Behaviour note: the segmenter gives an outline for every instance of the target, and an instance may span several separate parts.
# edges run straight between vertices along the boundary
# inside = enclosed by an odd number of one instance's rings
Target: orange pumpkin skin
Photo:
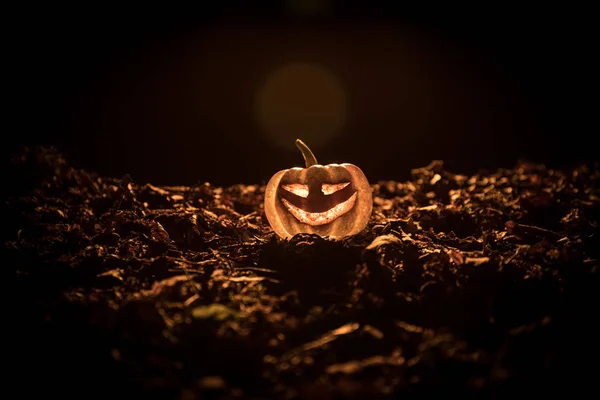
[[[270,225],[277,235],[283,238],[289,238],[299,233],[307,233],[336,238],[354,235],[362,231],[369,221],[372,211],[372,189],[363,172],[356,165],[345,163],[344,164],[314,165],[307,168],[292,168],[277,172],[269,181],[266,187],[264,204],[266,216]]]

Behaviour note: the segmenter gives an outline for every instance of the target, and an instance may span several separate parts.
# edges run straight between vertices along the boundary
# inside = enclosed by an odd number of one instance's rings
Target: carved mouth
[[[315,213],[308,212],[297,207],[290,203],[289,201],[282,197],[281,199],[288,211],[297,219],[301,222],[313,226],[324,225],[333,221],[348,212],[354,207],[357,196],[356,191],[352,196],[345,201],[338,204],[327,211]]]

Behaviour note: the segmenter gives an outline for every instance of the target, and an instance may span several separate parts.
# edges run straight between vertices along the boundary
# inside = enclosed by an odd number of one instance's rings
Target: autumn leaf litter
[[[514,168],[467,177],[445,170],[441,161],[412,171],[413,179],[406,182],[379,182],[374,185],[374,212],[367,229],[353,237],[337,240],[301,234],[285,242],[273,236],[262,210],[263,185],[240,185],[222,188],[205,183],[190,187],[159,187],[134,181],[136,177],[108,178],[73,168],[53,149],[31,149],[12,164],[16,191],[5,203],[5,279],[13,290],[21,327],[45,333],[31,348],[47,357],[38,369],[54,367],[49,337],[63,348],[64,371],[77,375],[79,369],[101,364],[113,372],[111,380],[102,385],[123,384],[133,393],[160,393],[165,398],[194,398],[209,393],[217,398],[382,398],[418,393],[475,393],[491,397],[523,387],[553,389],[572,374],[585,382],[585,368],[576,368],[583,352],[595,350],[592,339],[598,332],[591,320],[599,297],[598,268],[600,206],[597,167],[584,165],[566,172],[523,161]],[[93,341],[98,350],[68,350],[75,329],[79,342]],[[92,373],[81,379],[98,385]],[[31,337],[18,334],[24,346]]]

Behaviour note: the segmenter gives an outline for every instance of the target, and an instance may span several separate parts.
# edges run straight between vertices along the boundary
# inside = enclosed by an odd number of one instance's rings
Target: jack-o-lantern
[[[309,233],[338,238],[356,234],[363,230],[370,218],[373,204],[371,187],[363,172],[355,165],[346,163],[340,164],[319,165],[313,153],[299,138],[295,143],[302,153],[306,164],[306,168],[295,167],[277,172],[269,181],[266,188],[264,204],[266,216],[270,225],[278,236],[288,238],[300,233]]]

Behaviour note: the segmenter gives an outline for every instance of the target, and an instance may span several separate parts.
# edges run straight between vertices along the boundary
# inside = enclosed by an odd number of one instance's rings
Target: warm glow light
[[[297,219],[301,222],[313,226],[324,225],[333,221],[349,211],[354,207],[358,193],[354,193],[349,199],[324,212],[316,213],[308,212],[298,208],[293,205],[285,199],[281,198],[288,211]]]
[[[304,184],[284,184],[280,187],[285,190],[298,196],[303,198],[307,198],[309,194],[309,190],[308,185]],[[321,192],[325,195],[330,195],[344,188],[350,184],[350,182],[343,182],[345,183],[333,184],[322,184]]]
[[[336,76],[326,68],[316,64],[304,63],[293,63],[271,72],[266,78],[256,97],[256,110],[258,123],[264,132],[278,145],[288,148],[299,137],[317,148],[331,141],[340,131],[346,120],[346,94],[341,84]]]
[[[323,184],[322,186],[322,190],[323,194],[328,195],[332,194],[344,188],[349,185],[350,182],[344,182],[346,183],[332,184]]]
[[[288,185],[283,185],[281,186],[283,189],[296,195],[304,198],[308,197],[309,191],[308,185],[302,184],[286,184]]]

